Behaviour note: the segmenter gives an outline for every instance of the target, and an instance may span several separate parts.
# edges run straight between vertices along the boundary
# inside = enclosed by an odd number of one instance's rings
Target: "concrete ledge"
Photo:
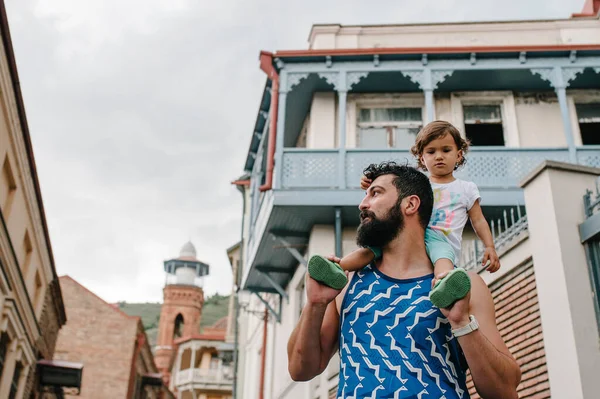
[[[547,169],[551,169],[563,171],[580,173],[585,174],[589,174],[593,175],[600,176],[600,168],[591,167],[582,165],[562,162],[549,160],[545,160],[527,175],[523,178],[519,184],[520,188],[524,188],[534,179],[542,172]]]

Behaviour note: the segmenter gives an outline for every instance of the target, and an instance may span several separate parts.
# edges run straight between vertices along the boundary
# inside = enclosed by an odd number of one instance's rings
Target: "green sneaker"
[[[447,308],[455,302],[465,297],[470,290],[471,286],[471,282],[467,272],[462,269],[455,269],[448,273],[442,280],[438,281],[430,293],[430,300],[435,307],[442,308]]]
[[[342,268],[337,264],[319,255],[313,255],[308,262],[308,272],[312,278],[334,289],[341,290],[347,283],[347,278]]]

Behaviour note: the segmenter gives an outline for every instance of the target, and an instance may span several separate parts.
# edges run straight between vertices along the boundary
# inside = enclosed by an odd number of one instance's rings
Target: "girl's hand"
[[[491,273],[497,272],[500,268],[500,263],[499,258],[495,250],[495,248],[491,247],[486,247],[485,250],[482,261],[482,265]],[[485,266],[489,264],[489,266]]]
[[[366,176],[363,175],[361,178],[360,185],[361,189],[366,190],[368,189],[372,182],[370,178],[369,180]]]

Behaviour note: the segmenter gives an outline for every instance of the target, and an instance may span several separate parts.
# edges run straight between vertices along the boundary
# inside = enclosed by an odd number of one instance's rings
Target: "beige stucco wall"
[[[478,92],[463,92],[450,95],[444,94],[435,95],[435,118],[449,121],[459,128],[464,134],[463,103],[489,99],[501,104],[504,122],[505,140],[506,147],[522,147],[565,148],[567,144],[561,111],[555,95],[546,93]],[[346,113],[346,148],[356,148],[358,139],[357,124],[358,111],[362,106],[403,107],[422,107],[425,114],[423,93],[356,94],[348,93]],[[330,93],[316,93],[312,103],[307,132],[307,148],[337,148],[337,110],[335,93]],[[568,93],[568,98],[572,131],[576,145],[581,145],[581,141],[575,103],[600,101],[600,92],[596,90],[579,90]]]
[[[315,149],[336,148],[336,136],[335,131],[336,119],[336,103],[335,98],[336,94],[333,92],[316,92],[313,97],[310,110],[310,116],[307,134],[306,147]]]
[[[515,105],[520,139],[520,143],[522,147],[567,147],[566,138],[564,132],[561,112],[557,100],[550,102],[545,102],[529,103],[519,102]]]
[[[600,389],[600,383],[596,371],[600,366],[600,350],[598,346],[598,333],[585,251],[579,240],[578,226],[584,219],[582,196],[587,189],[594,187],[597,178],[594,174],[547,168],[524,187],[525,199],[528,217],[531,247],[534,264],[550,384],[553,397],[586,398],[595,397]]]
[[[548,21],[484,23],[392,25],[382,26],[343,26],[337,25],[313,26],[309,40],[309,48],[313,49],[395,47],[461,47],[486,46],[537,45],[584,44],[600,43],[600,20],[588,19]]]

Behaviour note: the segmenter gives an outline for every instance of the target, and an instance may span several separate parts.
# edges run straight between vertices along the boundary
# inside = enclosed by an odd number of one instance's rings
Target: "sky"
[[[163,260],[175,258],[186,241],[193,241],[200,260],[210,265],[210,275],[204,282],[205,295],[230,294],[232,279],[226,249],[240,240],[242,196],[230,182],[241,175],[266,77],[257,64],[260,50],[306,49],[309,32],[313,23],[369,24],[565,18],[582,9],[584,0],[503,0],[452,0],[391,0],[365,1],[298,0],[278,1],[256,0],[5,0],[58,275],[69,275],[109,302],[161,302],[164,283]]]

